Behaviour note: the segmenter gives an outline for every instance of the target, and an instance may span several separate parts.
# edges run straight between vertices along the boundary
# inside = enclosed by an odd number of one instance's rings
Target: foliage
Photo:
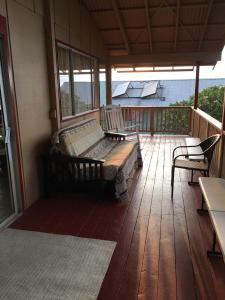
[[[215,86],[209,87],[203,90],[199,94],[199,98],[198,107],[202,110],[209,114],[211,116],[220,121],[221,121],[222,117],[223,106],[224,98],[224,93],[225,87],[222,85],[218,85],[220,86]],[[172,106],[193,106],[194,100],[194,96],[192,96],[187,100],[179,101],[169,105]]]

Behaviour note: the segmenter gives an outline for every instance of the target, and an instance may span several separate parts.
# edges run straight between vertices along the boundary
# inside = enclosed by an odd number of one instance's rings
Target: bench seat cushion
[[[207,177],[199,177],[199,182],[204,198],[207,205],[208,210],[223,211],[225,212],[225,180],[221,178]]]
[[[108,180],[112,180],[117,175],[118,171],[124,168],[126,162],[133,152],[134,151],[137,153],[136,149],[137,147],[137,143],[129,141],[125,141],[118,143],[117,146],[112,149],[112,151],[107,154],[105,158],[105,162],[103,166],[104,168],[104,179]],[[137,161],[137,155],[133,158]],[[131,165],[134,165],[134,161],[133,164]]]

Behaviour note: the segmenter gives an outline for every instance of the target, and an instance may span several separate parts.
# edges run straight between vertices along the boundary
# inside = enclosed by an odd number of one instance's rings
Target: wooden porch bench
[[[52,139],[52,147],[50,153],[44,157],[46,192],[51,191],[68,191],[80,188],[82,185],[86,191],[91,185],[94,187],[99,184],[105,183],[113,188],[116,198],[126,198],[128,184],[128,180],[134,168],[142,165],[141,153],[137,141],[129,141],[125,140],[126,136],[118,133],[104,133],[100,125],[96,119],[86,119],[69,127],[61,129],[55,133]]]
[[[207,177],[200,177],[199,182],[202,193],[202,204],[200,209],[198,209],[198,212],[204,211],[204,204],[206,204],[210,217],[213,227],[213,235],[212,250],[207,252],[208,255],[222,255],[225,263],[225,180],[221,178]],[[217,239],[221,250],[221,252],[216,251],[216,241]]]

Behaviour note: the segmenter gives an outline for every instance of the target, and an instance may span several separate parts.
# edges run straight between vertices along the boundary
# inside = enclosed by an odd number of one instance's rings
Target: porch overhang
[[[114,56],[110,56],[110,64],[114,67],[119,67],[149,66],[191,66],[200,65],[204,66],[211,65],[216,65],[217,61],[221,60],[221,51],[214,52],[196,52],[174,53],[162,53],[142,54],[134,55],[136,54],[124,55]]]

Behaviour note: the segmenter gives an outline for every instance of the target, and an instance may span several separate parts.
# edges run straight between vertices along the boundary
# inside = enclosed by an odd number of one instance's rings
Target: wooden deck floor
[[[101,200],[96,196],[87,195],[59,196],[37,202],[21,216],[11,227],[17,228],[72,235],[117,241],[117,245],[99,295],[99,300],[123,299],[189,299],[225,299],[225,265],[221,258],[208,258],[205,251],[211,246],[211,226],[208,214],[198,215],[195,209],[200,206],[201,196],[199,187],[191,187],[187,184],[188,174],[185,170],[176,171],[174,201],[171,203],[170,192],[171,150],[176,146],[184,143],[184,137],[166,136],[156,136],[152,137],[145,135],[142,139],[142,150],[144,161],[143,167],[134,176],[130,190],[130,200],[118,204],[110,195]]]

